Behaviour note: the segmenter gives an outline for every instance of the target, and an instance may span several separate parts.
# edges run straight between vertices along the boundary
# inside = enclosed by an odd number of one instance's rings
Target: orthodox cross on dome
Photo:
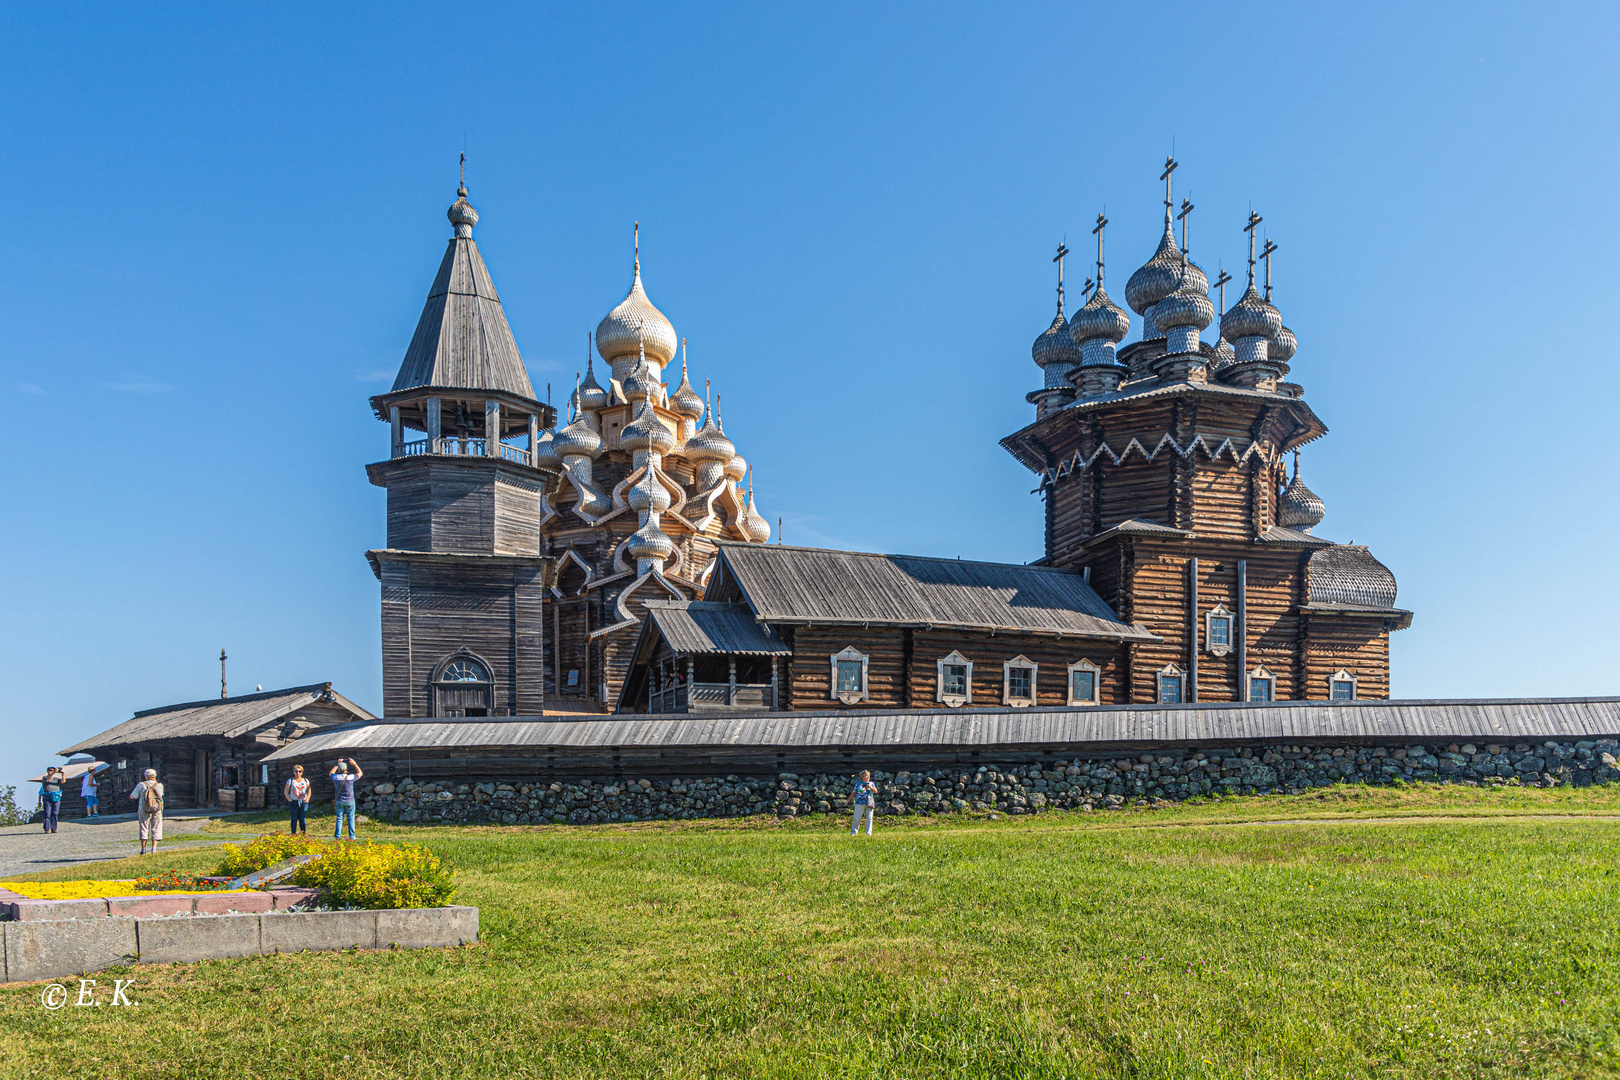
[[[460,153],[460,172],[459,187],[465,189],[465,152]]]
[[[1224,313],[1225,307],[1225,287],[1232,279],[1230,275],[1221,267],[1217,278],[1212,284],[1219,289],[1220,308]]]
[[[1243,230],[1249,234],[1248,282],[1250,286],[1254,285],[1256,256],[1255,249],[1255,231],[1264,219],[1252,209],[1247,222]]]
[[[1188,236],[1188,221],[1195,206],[1185,196],[1181,203],[1181,208],[1177,218],[1182,224],[1182,235],[1181,250],[1184,257],[1189,253]]]
[[[1269,303],[1271,299],[1272,286],[1271,279],[1271,257],[1279,247],[1268,237],[1258,257],[1265,262],[1264,285],[1264,299]]]
[[[1165,196],[1164,201],[1166,226],[1168,227],[1171,220],[1173,211],[1172,188],[1172,174],[1179,165],[1171,156],[1167,155],[1165,166],[1160,178],[1165,182]]]
[[[1096,287],[1094,281],[1089,277],[1085,279],[1082,290],[1083,299],[1089,300],[1092,290]]]
[[[634,261],[635,269],[639,274],[639,221],[635,221],[633,227]]]
[[[1058,283],[1057,287],[1058,311],[1061,316],[1064,310],[1064,260],[1069,252],[1065,242],[1060,242],[1057,248],[1057,252],[1052,261],[1058,265]]]
[[[1099,213],[1096,220],[1096,224],[1092,232],[1097,238],[1096,279],[1096,288],[1101,289],[1103,285],[1104,264],[1103,249],[1103,231],[1109,223],[1103,213]]]

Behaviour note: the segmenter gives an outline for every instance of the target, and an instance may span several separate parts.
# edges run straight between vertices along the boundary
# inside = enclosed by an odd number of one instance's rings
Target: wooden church
[[[1123,346],[1133,321],[1106,293],[1100,214],[1095,283],[1073,316],[1065,314],[1060,247],[1057,315],[1032,348],[1044,385],[1029,395],[1037,418],[1001,444],[1038,477],[1045,502],[1045,557],[1031,566],[773,546],[743,460],[691,380],[672,324],[646,297],[637,240],[630,293],[600,322],[586,376],[571,395],[567,425],[534,392],[472,231],[477,219],[463,186],[449,212],[454,232],[392,391],[371,400],[391,429],[390,458],[367,467],[371,482],[388,489],[388,546],[367,553],[381,584],[385,715],[467,717],[615,711],[641,713],[1051,706],[1388,698],[1390,632],[1409,626],[1391,573],[1365,549],[1312,535],[1325,509],[1299,476],[1298,450],[1327,432],[1289,375],[1297,343],[1270,299],[1270,242],[1256,254],[1251,213],[1248,282],[1237,302],[1218,312],[1199,264],[1176,234],[1166,162],[1164,232],[1154,255],[1128,279],[1124,299],[1141,320],[1141,338]],[[680,351],[682,376],[672,392],[663,375]],[[1219,318],[1215,343],[1201,336]]]

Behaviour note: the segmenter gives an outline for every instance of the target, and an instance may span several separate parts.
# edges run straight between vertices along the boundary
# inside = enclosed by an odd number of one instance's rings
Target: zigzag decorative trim
[[[1171,434],[1165,433],[1150,453],[1138,438],[1133,437],[1121,452],[1115,453],[1106,441],[1101,443],[1090,456],[1084,458],[1078,450],[1066,460],[1039,473],[1040,482],[1037,491],[1077,471],[1089,469],[1099,458],[1106,457],[1112,465],[1121,465],[1135,452],[1149,463],[1167,449],[1185,460],[1191,460],[1197,450],[1202,449],[1208,460],[1214,461],[1224,455],[1240,466],[1256,455],[1267,463],[1273,463],[1279,458],[1274,448],[1268,452],[1259,441],[1251,442],[1241,453],[1231,436],[1224,438],[1211,449],[1213,437],[1195,433],[1185,446],[1178,443]]]

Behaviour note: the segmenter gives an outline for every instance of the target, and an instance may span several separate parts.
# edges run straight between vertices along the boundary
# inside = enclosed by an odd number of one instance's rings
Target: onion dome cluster
[[[1164,234],[1154,255],[1130,277],[1127,283],[1125,295],[1128,305],[1144,318],[1144,336],[1163,336],[1151,314],[1158,303],[1179,290],[1190,288],[1208,295],[1208,280],[1201,268],[1186,258],[1176,243],[1170,223],[1167,217]]]

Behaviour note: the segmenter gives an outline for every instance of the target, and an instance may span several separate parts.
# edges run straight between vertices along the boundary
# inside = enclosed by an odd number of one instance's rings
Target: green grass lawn
[[[1403,790],[1353,788],[1135,812],[987,819],[881,820],[876,838],[851,840],[842,821],[667,823],[594,827],[365,828],[371,837],[422,841],[460,867],[463,901],[482,909],[483,943],[462,949],[289,956],[132,968],[139,1008],[42,1009],[39,984],[0,988],[0,1073],[6,1076],[495,1077],[1591,1077],[1620,1075],[1620,941],[1620,792],[1416,787]],[[52,877],[131,877],[133,867],[203,869],[219,857],[206,850],[71,868]],[[247,835],[270,829],[237,816],[214,831]]]

